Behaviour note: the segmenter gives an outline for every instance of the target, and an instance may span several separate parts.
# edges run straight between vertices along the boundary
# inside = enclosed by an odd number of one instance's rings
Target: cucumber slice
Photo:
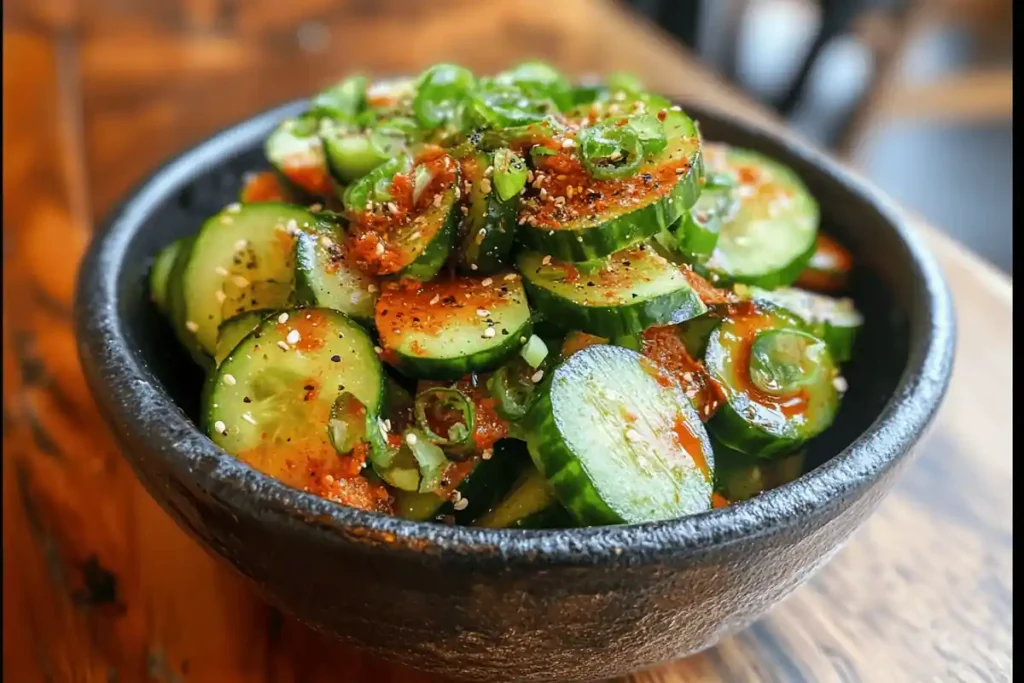
[[[685,262],[693,264],[704,264],[711,256],[719,240],[722,225],[739,206],[732,196],[732,189],[718,186],[706,186],[695,204],[682,218],[675,232],[678,253]]]
[[[352,254],[363,271],[380,275],[389,275],[426,281],[437,275],[447,259],[456,233],[459,213],[457,209],[459,174],[457,164],[446,154],[437,159],[419,164],[407,176],[400,173],[393,176],[392,184],[400,179],[404,187],[420,178],[442,177],[442,181],[426,180],[426,189],[420,188],[421,196],[417,196],[415,187],[408,187],[414,204],[420,208],[414,212],[399,208],[395,202],[370,202],[364,211],[350,212],[349,232],[352,236]],[[422,197],[434,197],[423,206]]]
[[[203,405],[204,427],[211,439],[227,452],[258,469],[302,490],[309,490],[309,480],[323,473],[332,475],[323,494],[337,501],[364,507],[358,495],[349,500],[335,489],[343,486],[348,493],[357,488],[366,494],[366,481],[357,476],[363,463],[337,454],[331,442],[329,428],[335,401],[342,392],[348,392],[364,406],[369,417],[379,413],[383,390],[383,371],[368,334],[357,324],[336,310],[310,308],[290,310],[279,316],[267,319],[241,341],[206,382]]]
[[[215,352],[219,325],[225,319],[249,310],[287,308],[292,301],[294,270],[294,236],[302,231],[317,234],[335,235],[336,226],[325,215],[315,214],[299,206],[267,202],[230,207],[210,218],[203,224],[188,253],[177,260],[171,277],[176,278],[178,291],[172,293],[171,310],[181,339],[186,346],[208,356]]]
[[[800,275],[796,284],[800,287],[816,291],[827,292],[835,292],[846,288],[849,273],[852,268],[852,259],[850,255],[838,242],[826,235],[818,233],[815,250],[807,266]]]
[[[218,330],[218,337],[214,357],[214,362],[218,367],[247,335],[260,325],[262,321],[273,313],[262,309],[246,312],[229,318],[221,323]]]
[[[491,178],[484,175],[487,168],[494,168],[494,153],[480,154],[473,163],[463,162],[463,169],[472,185],[469,195],[468,213],[463,220],[460,232],[463,236],[460,247],[459,263],[462,270],[482,275],[490,275],[507,268],[511,249],[515,236],[519,195],[512,196],[506,201],[500,197]]]
[[[331,308],[366,323],[372,322],[379,289],[375,278],[362,272],[347,254],[343,243],[338,242],[327,233],[317,236],[300,233],[296,237],[295,250],[295,281],[296,295],[299,302],[309,306]]]
[[[840,402],[840,393],[837,387],[839,374],[825,342],[807,332],[802,322],[784,309],[763,304],[750,312],[726,317],[710,336],[705,356],[706,370],[723,391],[725,401],[707,425],[711,434],[725,445],[746,454],[770,459],[796,450],[808,440],[824,431],[832,422]]]
[[[317,120],[312,117],[307,116],[283,121],[265,140],[264,151],[267,159],[281,177],[286,180],[290,190],[298,193],[300,200],[311,200],[333,196],[333,186],[328,172],[322,143],[317,134]]]
[[[517,353],[531,335],[530,313],[519,276],[511,273],[485,278],[460,277],[426,283],[406,282],[387,284],[376,306],[375,321],[387,362],[407,376],[435,379],[457,379],[474,372],[493,370]]]
[[[603,266],[588,274],[581,273],[573,264],[553,260],[537,252],[521,252],[516,261],[532,303],[549,319],[564,327],[604,337],[615,337],[640,333],[649,326],[677,323],[703,314],[707,309],[680,269],[645,244],[615,253]]]
[[[163,313],[167,313],[168,282],[177,256],[188,238],[179,238],[160,251],[156,257],[150,271],[149,278],[150,295],[159,310]]]
[[[490,510],[476,521],[475,526],[487,528],[519,528],[523,529],[562,528],[575,526],[571,517],[551,491],[544,477],[531,463],[513,485],[507,495]]]
[[[739,183],[734,195],[738,203],[734,212],[722,223],[720,236],[715,250],[706,264],[715,282],[736,282],[761,286],[769,289],[792,284],[805,268],[814,252],[819,219],[818,206],[801,180],[793,171],[753,151],[716,145],[706,145],[705,162],[709,171],[728,173]]]
[[[495,444],[493,454],[489,459],[475,458],[465,462],[451,463],[444,477],[449,481],[447,486],[442,482],[442,493],[418,493],[400,492],[396,494],[395,508],[398,515],[414,520],[421,521],[447,516],[453,517],[456,524],[467,525],[472,523],[496,504],[507,493],[526,467],[532,468],[528,454],[522,442],[506,439]]]
[[[276,170],[259,172],[247,177],[240,192],[238,201],[242,203],[271,202],[293,202],[298,200],[290,190],[286,180],[284,180]]]
[[[734,290],[740,296],[757,301],[766,301],[782,307],[799,317],[807,326],[811,333],[827,342],[833,359],[840,364],[851,360],[856,336],[864,321],[862,315],[855,309],[853,301],[847,298],[837,299],[796,288],[785,287],[770,291],[755,287],[744,287],[738,284]]]
[[[573,156],[563,162],[576,171],[570,174],[551,172],[534,181],[533,188],[541,188],[521,203],[518,237],[521,241],[534,250],[567,261],[585,261],[603,257],[638,243],[664,230],[677,221],[698,198],[703,170],[700,135],[692,121],[679,112],[666,149],[651,162],[644,165],[635,177],[618,180],[594,180]]]
[[[664,520],[705,511],[711,508],[713,455],[705,427],[677,385],[650,361],[634,351],[615,346],[595,345],[576,352],[555,369],[545,382],[541,397],[525,418],[528,448],[535,464],[545,476],[559,500],[580,524],[612,524]]]

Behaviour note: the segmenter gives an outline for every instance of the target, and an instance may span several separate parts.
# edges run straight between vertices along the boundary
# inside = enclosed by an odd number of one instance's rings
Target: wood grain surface
[[[221,127],[279,102],[303,95],[356,67],[375,74],[413,72],[443,58],[486,72],[526,57],[539,56],[574,74],[623,68],[639,74],[654,88],[777,126],[763,111],[724,87],[659,32],[609,2],[533,0],[496,2],[389,0],[295,0],[288,2],[225,0],[56,0],[4,2],[3,63],[3,561],[3,679],[17,683],[41,681],[157,682],[424,681],[426,677],[339,647],[264,606],[224,565],[199,549],[151,500],[122,461],[88,394],[78,366],[69,318],[76,267],[98,217],[158,162]],[[874,517],[820,574],[761,622],[703,655],[632,676],[632,681],[1000,681],[1012,679],[1011,282],[965,249],[921,224],[950,281],[959,317],[958,359],[949,398],[912,467]]]

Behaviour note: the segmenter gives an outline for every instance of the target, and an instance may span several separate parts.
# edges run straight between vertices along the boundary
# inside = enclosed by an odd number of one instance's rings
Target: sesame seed
[[[281,324],[285,324],[288,320],[290,315],[286,312],[282,312],[278,317],[278,322]]]
[[[229,386],[233,386],[237,384],[236,378],[231,374],[225,374],[223,378],[224,383]]]
[[[244,239],[240,239],[236,241],[234,247],[236,251],[241,251],[245,249],[248,245],[248,240]]]
[[[380,354],[384,353],[383,352],[383,349],[379,346],[374,346],[374,349],[375,353]]]
[[[397,205],[393,202],[387,202],[386,206],[387,210],[391,213],[395,213],[399,210],[398,209]]]
[[[627,429],[625,433],[627,440],[635,442],[640,441],[641,437],[637,431],[633,429]]]
[[[241,203],[235,202],[226,206],[225,209],[228,212],[233,213],[237,213],[242,209]]]
[[[224,277],[228,275],[228,272],[226,268],[219,266],[214,269],[215,273],[220,276]]]
[[[539,196],[542,200],[546,200],[548,196],[548,192],[545,188],[541,188],[540,193],[539,191]]]
[[[249,287],[250,283],[248,279],[241,275],[236,275],[231,278],[233,283],[240,288]]]
[[[440,206],[442,202],[442,194],[438,194],[434,196],[433,205],[436,207],[440,207]]]
[[[214,427],[215,431],[222,434],[226,433],[226,426],[224,422],[219,420],[214,423]]]
[[[838,376],[833,379],[833,385],[835,389],[841,393],[845,393],[848,389],[848,384],[844,377]]]
[[[385,251],[385,248],[383,243],[382,242],[378,242],[375,247],[375,251],[377,255],[383,255]]]
[[[493,283],[493,279],[489,277],[487,278],[486,278],[481,282],[482,286],[486,286],[485,287],[489,286]]]
[[[548,265],[551,263],[552,257],[549,255],[547,255],[542,258],[542,265]]]
[[[488,310],[482,308],[478,308],[476,312],[477,315],[485,318],[491,314]]]
[[[465,509],[468,505],[468,499],[463,498],[453,504],[453,509],[460,511]]]
[[[471,270],[475,271],[476,270],[478,269],[478,265],[474,263],[470,265]]]
[[[482,452],[481,457],[484,460],[488,460],[492,458],[493,456],[493,450],[491,449],[487,449]]]
[[[483,336],[487,338],[491,338],[495,336],[496,332],[495,328],[491,327],[489,327],[484,331]]]
[[[386,439],[388,435],[388,428],[383,421],[378,418],[377,425],[380,432],[382,436]]]
[[[513,281],[517,279],[517,275],[514,273],[508,273],[504,278],[505,281]]]
[[[484,171],[484,177],[487,178],[491,177],[493,175],[494,169],[493,165],[487,167]]]
[[[277,342],[277,346],[283,350],[286,351],[290,350],[290,349],[289,345],[285,342],[280,340]]]
[[[217,290],[215,293],[215,298],[218,303],[222,303],[227,299],[226,295],[223,290]]]
[[[301,338],[300,334],[297,330],[293,329],[287,334],[286,339],[286,343],[293,345],[298,343]]]
[[[372,283],[367,286],[367,291],[370,293],[374,293],[378,291],[378,287],[374,284]]]
[[[198,324],[193,321],[186,321],[185,326],[188,331],[192,333],[196,333],[199,328]]]
[[[409,239],[412,240],[416,240],[420,238],[421,237],[421,233],[420,231],[416,231],[410,235]]]
[[[439,294],[435,294],[433,298],[429,301],[430,305],[434,305],[438,303],[440,301],[440,297]]]
[[[247,412],[242,415],[242,419],[253,425],[257,425],[257,422],[250,413]]]
[[[324,476],[324,481],[328,484],[333,484],[335,480],[333,476],[334,475],[328,474]]]
[[[462,500],[462,495],[460,491],[456,490],[452,492],[452,500],[457,503],[458,501]]]
[[[576,143],[574,139],[570,138],[565,138],[561,144],[562,148],[569,149],[575,147]]]
[[[290,234],[294,235],[299,232],[299,228],[297,223],[295,219],[290,219],[286,224],[286,231]]]
[[[309,209],[314,212],[318,212],[322,210],[323,208],[322,204],[318,203],[314,203],[309,206]]]
[[[321,236],[320,241],[322,245],[326,248],[330,248],[335,243],[329,237],[325,235],[326,236]]]
[[[389,431],[391,430],[391,423],[390,419],[384,419],[383,424],[384,428]]]
[[[406,434],[405,441],[409,446],[413,446],[417,443],[418,439],[415,433],[410,432]]]
[[[233,223],[233,218],[230,216],[226,215],[222,215],[219,219],[219,223],[226,225]]]

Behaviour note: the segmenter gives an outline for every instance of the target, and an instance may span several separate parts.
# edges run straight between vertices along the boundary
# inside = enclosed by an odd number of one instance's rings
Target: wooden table
[[[526,55],[546,58],[570,73],[624,69],[640,73],[652,87],[776,125],[767,114],[711,77],[658,32],[608,2],[583,0],[478,2],[356,1],[232,2],[228,0],[58,1],[45,3],[11,0],[5,3],[3,87],[4,197],[3,419],[4,677],[17,683],[39,681],[411,681],[428,679],[340,648],[265,607],[226,567],[197,548],[149,498],[121,459],[84,386],[68,321],[76,267],[98,216],[157,162],[227,123],[314,89],[357,66],[378,73],[413,71],[442,58],[490,72]],[[1008,680],[1012,677],[1011,330],[1012,289],[1009,280],[923,223],[921,229],[943,265],[955,297],[959,320],[958,361],[948,400],[917,461],[870,522],[816,578],[754,627],[700,656],[633,677],[633,681],[854,681]]]

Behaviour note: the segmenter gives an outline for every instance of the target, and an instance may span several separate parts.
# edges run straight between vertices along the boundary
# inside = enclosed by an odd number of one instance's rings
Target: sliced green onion
[[[395,456],[388,465],[380,465],[374,461],[373,469],[387,484],[404,491],[418,491],[422,481],[422,475],[419,464],[411,450],[404,447],[396,450]]]
[[[427,439],[436,444],[446,446],[460,446],[466,444],[471,440],[475,425],[475,412],[473,403],[468,396],[461,391],[451,388],[432,387],[418,393],[414,402],[414,414],[417,426],[423,431]],[[461,414],[461,422],[455,422],[449,428],[446,436],[436,434],[430,425],[427,413],[428,409],[446,411],[454,410]]]
[[[601,180],[622,178],[634,175],[640,167],[643,157],[643,151],[638,133],[630,126],[607,122],[581,128],[578,135],[578,142],[581,160],[588,171],[595,178]]]
[[[789,329],[763,331],[757,334],[751,347],[749,366],[750,381],[760,390],[773,395],[785,395],[793,393],[816,382],[823,366],[822,357],[827,352],[825,342],[807,333]]]
[[[352,76],[322,91],[313,98],[311,105],[311,110],[317,117],[326,117],[341,121],[353,122],[365,107],[366,101],[366,90],[368,81],[365,76]]]
[[[469,98],[469,110],[474,121],[481,126],[498,129],[502,129],[525,126],[543,121],[555,106],[550,100],[533,99],[518,87],[511,85],[500,85],[491,83],[478,88]]]
[[[350,182],[359,178],[370,172],[393,155],[382,153],[373,143],[367,135],[360,133],[346,134],[321,127],[321,135],[332,166],[342,177],[344,181]]]
[[[535,60],[531,60],[522,63],[502,73],[495,77],[495,82],[502,85],[513,85],[519,87],[528,97],[551,100],[562,110],[568,109],[572,103],[569,83],[562,74],[549,64]]]
[[[384,420],[377,416],[367,415],[365,435],[370,446],[370,459],[375,469],[391,467],[398,453],[399,449],[388,442],[388,433]]]
[[[441,127],[455,120],[465,100],[475,85],[475,76],[467,69],[453,64],[439,64],[431,67],[421,74],[418,80],[416,94],[413,100],[413,110],[416,118],[422,127],[432,129]]]
[[[381,202],[391,200],[390,189],[395,175],[410,172],[412,165],[412,159],[406,154],[402,154],[379,165],[347,188],[342,198],[344,204],[347,209],[354,212],[361,212],[366,210],[366,206],[369,201]]]
[[[418,464],[421,476],[421,480],[419,484],[419,492],[424,493],[435,491],[439,487],[448,463],[446,456],[438,445],[430,441],[422,431],[413,428],[406,431],[404,437],[405,442]]]
[[[635,75],[625,72],[610,72],[605,79],[609,91],[620,91],[628,94],[639,95],[643,93],[644,86],[641,80]]]
[[[493,162],[494,169],[493,180],[495,188],[502,201],[507,201],[521,192],[526,185],[528,169],[522,157],[507,148],[503,148],[495,151]]]
[[[663,124],[656,116],[647,114],[628,117],[628,125],[636,132],[645,155],[651,156],[660,153],[666,148],[668,143]]]
[[[542,339],[538,336],[534,334],[529,338],[527,342],[520,351],[520,355],[526,362],[531,367],[535,369],[540,367],[549,352],[548,348]]]
[[[356,445],[366,440],[366,429],[367,425],[365,406],[354,396],[348,392],[343,392],[338,397],[332,407],[328,427],[328,436],[332,445],[340,455],[348,455]]]
[[[521,419],[527,412],[539,395],[533,377],[543,378],[543,373],[538,377],[537,373],[522,359],[515,359],[497,369],[487,383],[488,390],[496,402],[495,410],[502,418],[512,421]]]

